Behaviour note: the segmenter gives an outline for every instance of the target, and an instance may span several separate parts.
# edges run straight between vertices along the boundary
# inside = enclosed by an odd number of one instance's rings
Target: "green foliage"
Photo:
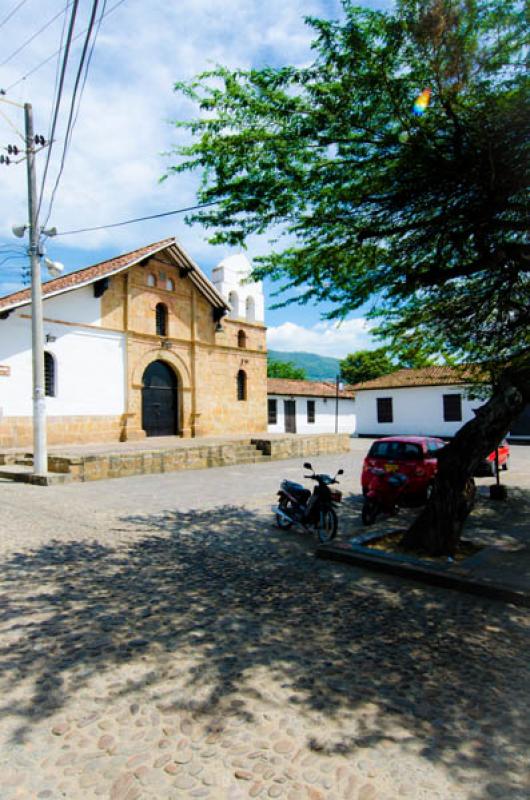
[[[315,34],[313,63],[307,66],[232,71],[221,66],[177,88],[199,107],[196,120],[176,124],[191,132],[193,142],[176,150],[180,160],[168,173],[201,170],[200,202],[219,202],[189,217],[212,229],[214,243],[243,244],[249,235],[282,229],[290,236],[285,244],[280,236],[271,255],[261,259],[255,278],[267,276],[283,282],[282,289],[297,288],[287,302],[330,301],[338,318],[370,301],[380,336],[388,338],[397,357],[420,346],[423,354],[446,352],[461,361],[497,364],[526,358],[529,351],[530,297],[527,192],[530,132],[528,56],[528,9],[524,0],[399,0],[393,13],[359,8],[345,0],[342,22],[307,19]],[[413,100],[425,86],[432,89],[432,102],[423,117],[412,116]]]
[[[278,378],[298,380],[306,380],[306,374],[304,370],[298,367],[293,363],[289,361],[282,362],[269,359],[267,365],[267,377],[272,378]]]
[[[362,350],[346,356],[346,358],[340,361],[341,374],[344,380],[349,384],[355,384],[367,381],[389,373],[394,371],[396,367],[387,354],[386,349],[380,348],[373,350]]]
[[[268,350],[268,357],[273,361],[289,361],[304,371],[307,380],[317,381],[326,380],[335,380],[340,371],[340,365],[338,359],[305,352],[288,352]]]

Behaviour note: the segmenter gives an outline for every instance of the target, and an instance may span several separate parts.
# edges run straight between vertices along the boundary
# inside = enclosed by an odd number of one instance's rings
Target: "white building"
[[[398,434],[425,435],[451,437],[468,421],[474,417],[474,411],[486,401],[479,393],[477,388],[466,382],[461,372],[447,366],[435,366],[419,369],[403,369],[351,387],[356,395],[357,436],[386,436]],[[530,439],[530,416],[528,407],[525,412],[513,427],[509,438]]]
[[[334,383],[268,378],[268,431],[274,433],[290,433],[313,434],[335,432],[353,434],[356,429],[356,419],[354,393],[349,390],[339,390],[337,403],[336,387]]]

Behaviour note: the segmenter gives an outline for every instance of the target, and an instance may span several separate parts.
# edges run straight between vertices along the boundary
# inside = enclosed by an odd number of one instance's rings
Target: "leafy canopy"
[[[304,369],[296,366],[293,362],[288,361],[284,362],[272,360],[268,360],[267,367],[267,378],[278,378],[298,380],[306,380],[307,376]]]
[[[198,198],[204,203],[219,201],[189,218],[213,230],[212,242],[241,244],[252,234],[283,230],[269,256],[262,258],[255,277],[270,276],[297,290],[287,302],[331,301],[338,317],[370,301],[380,335],[389,337],[398,356],[420,345],[426,352],[449,352],[458,360],[496,364],[528,356],[530,311],[527,189],[530,133],[528,54],[528,7],[523,0],[401,0],[393,13],[368,10],[344,0],[343,21],[306,20],[315,32],[313,64],[234,72],[222,66],[175,87],[198,106],[198,118],[177,124],[191,131],[193,143],[176,149],[179,161],[167,174],[199,169],[203,178]],[[431,104],[422,118],[412,115],[413,101],[426,86],[432,89]]]
[[[383,347],[375,350],[363,350],[347,355],[340,363],[341,377],[349,384],[355,384],[371,380],[380,376],[394,371],[396,367]]]

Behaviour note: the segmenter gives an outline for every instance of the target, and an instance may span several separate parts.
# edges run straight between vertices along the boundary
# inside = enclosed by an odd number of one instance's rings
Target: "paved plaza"
[[[50,487],[0,482],[1,635],[0,800],[43,798],[138,800],[273,798],[320,800],[526,800],[530,795],[530,612],[526,609],[401,580],[314,558],[314,541],[298,531],[283,533],[274,527],[270,508],[281,477],[301,478],[301,459]],[[521,523],[530,485],[530,447],[512,447],[512,469],[502,477],[510,487],[510,504],[493,508],[482,498],[476,513],[490,530]],[[359,473],[368,442],[353,439],[351,454],[313,458],[320,472],[344,467],[341,536],[347,537],[359,530]]]

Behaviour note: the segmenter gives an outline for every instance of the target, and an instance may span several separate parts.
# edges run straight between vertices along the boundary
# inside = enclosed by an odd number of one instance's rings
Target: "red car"
[[[496,470],[495,452],[493,450],[478,468],[475,474],[477,476],[495,476]],[[507,470],[508,468],[510,453],[509,446],[506,440],[504,438],[499,445],[498,450],[499,455],[498,458],[499,467],[503,470]]]
[[[383,468],[387,472],[398,472],[408,477],[406,495],[418,500],[425,500],[427,496],[437,469],[436,452],[447,444],[439,438],[418,436],[392,436],[379,439],[372,444],[363,464],[361,480],[363,495],[366,495],[371,478],[370,468]]]
[[[443,440],[434,437],[412,436],[392,436],[376,440],[372,445],[364,461],[361,479],[362,491],[365,496],[371,479],[370,468],[376,467],[384,469],[388,472],[398,472],[406,475],[409,480],[405,494],[419,500],[425,500],[437,470],[436,452],[447,444]],[[492,451],[476,472],[476,476],[495,476],[495,451]],[[509,460],[509,445],[504,439],[499,446],[499,467],[507,471]]]

